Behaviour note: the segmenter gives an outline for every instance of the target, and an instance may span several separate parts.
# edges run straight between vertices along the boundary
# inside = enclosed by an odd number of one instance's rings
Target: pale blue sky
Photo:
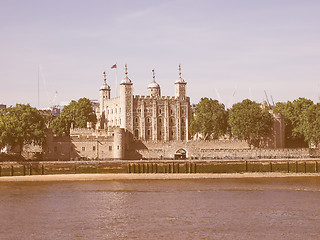
[[[320,0],[314,0],[185,0],[167,1],[75,0],[27,0],[0,0],[0,77],[1,81],[0,94],[0,103],[11,105],[18,103],[28,103],[37,107],[37,86],[39,65],[41,78],[40,87],[40,107],[48,107],[51,103],[56,91],[59,91],[55,103],[83,97],[98,99],[98,90],[103,81],[102,72],[107,71],[109,83],[115,91],[115,71],[110,69],[114,62],[118,64],[118,81],[124,77],[123,67],[127,62],[129,75],[134,84],[134,93],[138,95],[146,95],[147,85],[152,79],[152,67],[156,72],[156,80],[161,86],[163,95],[174,95],[174,82],[178,76],[178,63],[182,64],[182,76],[188,82],[187,91],[192,103],[197,103],[202,96],[221,99],[227,107],[248,97],[260,102],[264,99],[264,90],[277,101],[284,101],[304,97],[317,101],[320,91]]]

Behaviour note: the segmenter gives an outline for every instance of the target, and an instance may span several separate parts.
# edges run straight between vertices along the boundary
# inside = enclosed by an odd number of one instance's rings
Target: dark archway
[[[174,156],[174,159],[177,160],[185,160],[186,158],[186,150],[185,150],[181,148],[182,149],[177,150]]]

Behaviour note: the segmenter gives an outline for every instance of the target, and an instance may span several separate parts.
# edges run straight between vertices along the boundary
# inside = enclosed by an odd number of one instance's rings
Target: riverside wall
[[[98,173],[151,173],[155,174],[160,173],[217,173],[245,173],[260,172],[299,173],[320,173],[320,159],[304,160],[288,160],[280,159],[278,160],[245,160],[223,161],[152,161],[122,161],[114,162],[110,161],[106,162],[70,162],[40,163],[0,163],[0,176],[17,176],[40,175],[69,174]]]
[[[319,154],[317,149],[301,148],[251,148],[246,141],[226,140],[218,140],[214,141],[174,141],[165,143],[148,141],[140,142],[136,141],[131,146],[131,153],[129,152],[126,156],[134,156],[133,159],[174,159],[175,154],[181,149],[186,152],[186,158],[189,159],[249,159],[272,158],[307,158],[320,155]]]

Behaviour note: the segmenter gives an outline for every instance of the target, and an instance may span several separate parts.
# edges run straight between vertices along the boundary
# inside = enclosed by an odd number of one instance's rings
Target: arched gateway
[[[174,156],[174,159],[179,160],[185,160],[186,158],[186,150],[185,150],[181,148],[182,149],[177,150]]]

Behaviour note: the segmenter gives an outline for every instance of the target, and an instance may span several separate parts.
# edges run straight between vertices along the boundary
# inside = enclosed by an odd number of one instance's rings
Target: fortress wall
[[[136,142],[131,145],[133,151],[135,148],[140,157],[140,158],[149,159],[159,159],[163,158],[170,159],[174,158],[175,153],[180,149],[186,150],[186,155],[188,159],[240,159],[245,158],[249,159],[268,158],[305,158],[310,157],[310,149],[305,148],[303,149],[285,149],[281,148],[277,149],[250,149],[247,143],[243,141],[233,141],[228,140],[224,141],[188,141],[190,142],[176,141],[166,143],[147,141],[149,142]]]

